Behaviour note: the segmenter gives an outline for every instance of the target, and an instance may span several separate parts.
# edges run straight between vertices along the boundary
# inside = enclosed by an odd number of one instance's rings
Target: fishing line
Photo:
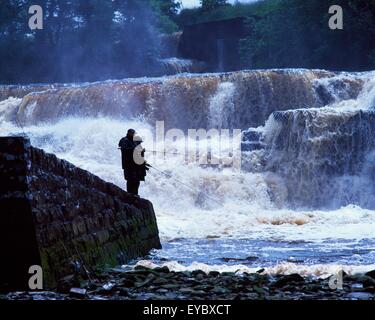
[[[146,148],[146,152],[151,153],[169,154],[170,155],[184,155],[185,157],[185,154],[176,152],[159,151],[151,150],[147,150]],[[121,150],[121,147],[118,147],[119,150]]]
[[[146,150],[147,152],[154,153],[168,154],[173,155],[181,155],[185,156],[185,154],[176,152],[159,151],[151,150],[152,151],[147,150]]]
[[[24,130],[24,128],[20,122],[19,121],[16,115],[15,119],[16,123],[18,126],[19,127],[20,127],[23,133],[23,135],[27,137],[27,135]]]
[[[174,177],[172,175],[165,172],[161,170],[156,168],[153,166],[149,164],[148,165],[149,167],[166,176],[166,177],[174,179],[174,180],[187,188],[191,190],[195,193],[197,193],[197,190],[189,185]],[[209,199],[221,205],[222,205],[222,202],[204,193],[203,194],[204,196]]]

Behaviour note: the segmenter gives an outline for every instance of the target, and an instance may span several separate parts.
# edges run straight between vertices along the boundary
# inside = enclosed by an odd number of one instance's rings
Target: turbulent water
[[[152,253],[148,259],[140,262],[144,264],[165,264],[176,270],[191,269],[245,271],[264,268],[271,273],[297,273],[321,276],[332,273],[342,268],[348,272],[354,272],[375,269],[375,143],[373,139],[375,131],[375,73],[336,73],[320,70],[260,70],[220,74],[186,75],[148,79],[131,79],[98,83],[57,85],[0,86],[0,135],[27,133],[33,144],[122,187],[124,184],[117,142],[131,126],[145,136],[145,149],[159,151],[154,153],[148,152],[148,160],[168,175],[151,170],[140,190],[142,196],[153,201],[164,249]],[[204,128],[243,129],[242,171],[222,166],[205,166],[186,162],[184,156],[186,140],[182,138],[153,143],[156,121],[165,120],[165,129],[176,128],[183,130]],[[219,141],[211,141],[213,149]]]

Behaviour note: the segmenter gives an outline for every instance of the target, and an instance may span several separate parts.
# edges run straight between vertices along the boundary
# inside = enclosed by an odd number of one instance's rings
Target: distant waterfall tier
[[[241,129],[263,125],[272,112],[307,107],[321,107],[330,103],[356,98],[363,87],[365,74],[349,73],[337,73],[319,70],[296,70],[261,70],[216,74],[191,75],[187,74],[160,78],[151,78],[131,79],[82,84],[58,85],[33,85],[25,87],[0,86],[0,96],[2,100],[12,97],[22,98],[16,111],[18,121],[24,125],[38,124],[44,122],[56,122],[67,117],[86,117],[107,116],[119,119],[127,119],[141,116],[152,124],[156,120],[164,120],[168,128],[176,127],[181,129],[228,125]]]

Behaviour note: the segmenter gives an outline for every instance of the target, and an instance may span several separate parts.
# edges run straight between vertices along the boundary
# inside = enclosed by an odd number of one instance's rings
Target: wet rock
[[[365,292],[353,292],[348,294],[347,298],[354,300],[368,300],[374,297],[373,296],[371,293]]]
[[[204,279],[206,275],[201,274],[197,274],[195,278],[197,278],[195,279],[199,281]]]
[[[375,270],[371,270],[373,271],[370,271],[364,274],[367,276],[373,278],[371,279],[375,279]]]
[[[230,291],[226,288],[221,286],[216,286],[210,291],[213,293],[220,294],[224,294],[229,292]]]
[[[149,285],[156,279],[156,276],[153,274],[149,274],[144,281],[144,282],[139,283],[138,281],[136,284],[137,287],[141,287]],[[156,280],[162,280],[162,278],[158,279]],[[167,280],[164,281],[167,282]]]
[[[201,275],[205,276],[206,274],[204,271],[200,270],[193,270],[191,274],[195,277],[199,276],[197,275]]]
[[[364,291],[366,292],[375,294],[375,286],[367,286],[369,287],[365,287]]]
[[[65,294],[69,293],[71,288],[75,287],[79,287],[80,285],[78,278],[77,279],[76,275],[70,275],[60,279],[58,282],[57,288],[57,292],[61,293],[65,293]]]
[[[241,300],[247,299],[256,300],[291,300],[332,299],[370,300],[375,299],[375,287],[372,278],[364,275],[347,277],[344,282],[344,290],[333,290],[329,288],[327,279],[320,279],[304,278],[296,274],[272,277],[267,275],[253,274],[238,275],[233,273],[222,273],[205,274],[200,271],[194,273],[186,271],[182,272],[144,272],[144,269],[130,272],[109,272],[101,274],[101,280],[92,284],[93,288],[90,292],[85,294],[81,291],[75,292],[74,290],[85,290],[74,288],[70,295],[60,295],[54,292],[40,293],[15,293],[7,296],[7,299],[20,300],[85,299],[124,300],[134,299],[139,300],[162,300],[179,299],[190,300],[194,299],[211,300],[221,299],[232,300],[236,299]]]
[[[153,284],[156,285],[163,285],[168,284],[171,282],[166,279],[161,277],[159,278],[158,278],[155,280],[154,280]]]
[[[82,299],[86,298],[87,291],[85,290],[87,289],[75,288],[71,288],[69,294],[70,297],[75,298]]]
[[[106,291],[110,291],[111,290],[115,287],[115,283],[111,282],[109,282],[103,285],[103,289]]]
[[[264,289],[258,286],[254,286],[253,289],[253,291],[260,295],[264,295],[266,292]]]
[[[168,284],[163,284],[161,287],[164,289],[173,290],[178,289],[182,286],[179,284],[170,284],[166,283]]]
[[[292,275],[287,275],[283,276],[279,279],[273,284],[275,287],[279,288],[283,287],[292,283],[302,283],[304,282],[304,278],[298,274],[290,274]]]
[[[371,287],[375,287],[375,279],[374,279],[370,277],[365,275],[365,276],[362,277],[361,280],[362,283],[364,288]]]
[[[120,284],[122,287],[129,288],[134,286],[134,280],[129,278],[125,278],[127,279],[123,279]]]
[[[119,296],[124,297],[129,297],[129,292],[127,288],[119,288],[118,292]]]
[[[169,273],[170,271],[168,267],[166,266],[162,266],[164,267],[158,267],[153,270],[156,272]]]
[[[147,267],[142,265],[136,265],[134,268],[135,271],[140,271],[151,272],[153,269]]]
[[[360,290],[360,292],[363,288],[363,284],[361,283],[355,283],[351,285],[351,289],[356,290]]]

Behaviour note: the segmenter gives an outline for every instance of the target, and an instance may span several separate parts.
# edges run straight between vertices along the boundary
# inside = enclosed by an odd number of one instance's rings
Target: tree
[[[227,0],[200,0],[200,3],[203,11],[211,11],[218,8],[219,7],[228,5]]]
[[[181,0],[151,0],[151,7],[153,8],[156,15],[157,23],[158,28],[161,32],[170,34],[171,33],[178,31],[178,27],[175,21],[181,7]]]
[[[0,83],[55,82],[72,82],[91,81],[149,75],[157,75],[160,66],[158,60],[160,49],[158,35],[162,18],[168,19],[178,12],[178,2],[166,0],[46,0],[41,3],[44,13],[44,29],[30,31],[27,22],[29,17],[28,8],[36,2],[32,0],[5,0],[0,2]],[[160,6],[156,11],[153,6],[157,1]]]

